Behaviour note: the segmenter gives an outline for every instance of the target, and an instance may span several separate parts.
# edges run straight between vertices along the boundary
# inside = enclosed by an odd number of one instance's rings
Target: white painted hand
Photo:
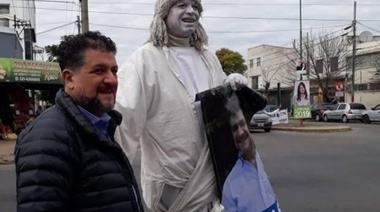
[[[228,75],[226,79],[225,78],[225,83],[229,83],[231,87],[234,91],[238,90],[242,87],[247,85],[248,83],[248,81],[246,77],[238,73],[233,73],[229,75]]]

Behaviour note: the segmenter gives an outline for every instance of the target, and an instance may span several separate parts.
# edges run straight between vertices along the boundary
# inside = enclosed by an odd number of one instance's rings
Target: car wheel
[[[329,120],[327,116],[327,114],[326,116],[325,114],[323,118],[324,122],[328,122]]]
[[[343,123],[348,123],[348,119],[346,115],[343,115],[342,120]]]
[[[366,124],[370,124],[370,122],[371,124],[370,119],[368,115],[364,115],[362,118],[362,122]]]
[[[322,121],[321,120],[320,114],[316,114],[315,119],[316,122]]]
[[[267,128],[263,130],[266,132],[270,132],[271,130],[271,128]]]

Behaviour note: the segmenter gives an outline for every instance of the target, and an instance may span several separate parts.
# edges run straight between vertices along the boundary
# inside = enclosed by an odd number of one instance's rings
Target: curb
[[[320,133],[339,132],[343,132],[350,131],[353,129],[349,126],[336,126],[332,128],[320,127],[272,127],[272,130],[283,131],[304,132],[311,132]]]

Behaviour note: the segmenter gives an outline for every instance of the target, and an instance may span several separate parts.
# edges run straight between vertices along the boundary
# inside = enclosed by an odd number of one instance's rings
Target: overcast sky
[[[265,1],[241,0],[203,0],[204,13],[201,21],[209,35],[209,48],[213,51],[225,47],[237,51],[246,58],[248,48],[263,44],[291,47],[293,40],[299,38],[300,23],[299,18],[299,0],[269,0]],[[97,30],[112,38],[118,46],[117,60],[120,64],[137,48],[144,44],[148,37],[148,30],[153,14],[154,0],[89,0],[89,14],[90,30]],[[69,34],[74,34],[78,32],[75,22],[79,13],[79,1],[65,0],[36,0],[36,22],[37,46],[43,46],[59,43],[60,37]],[[352,23],[354,11],[354,1],[348,0],[302,0],[302,27],[304,33],[312,31],[314,33],[322,30],[327,33],[331,33],[337,36],[344,33],[343,29]],[[357,33],[368,31],[375,35],[380,33],[380,0],[357,0]]]

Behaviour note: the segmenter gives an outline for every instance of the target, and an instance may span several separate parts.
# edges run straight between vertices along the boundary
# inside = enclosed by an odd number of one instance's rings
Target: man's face
[[[250,137],[250,133],[245,119],[242,110],[239,110],[239,112],[235,114],[236,115],[230,118],[230,122],[232,130],[233,137],[235,144],[235,145],[238,149],[243,155],[247,152],[253,150],[253,143]]]
[[[65,90],[76,102],[80,106],[91,112],[95,115],[100,116],[114,107],[116,94],[118,83],[116,74],[118,69],[114,54],[111,52],[107,52],[93,49],[89,49],[84,52],[84,64],[75,71],[71,70],[65,69],[63,75],[65,82]]]
[[[174,4],[171,8],[165,21],[169,34],[173,36],[181,38],[185,38],[189,37],[193,33],[194,33],[198,25],[200,15],[199,12],[199,8],[198,3],[194,0],[181,0]]]

